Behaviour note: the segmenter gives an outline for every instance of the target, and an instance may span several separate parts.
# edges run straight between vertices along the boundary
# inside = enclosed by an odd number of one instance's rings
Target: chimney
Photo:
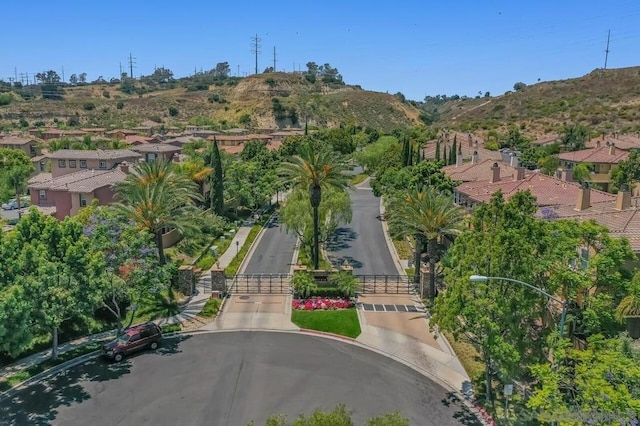
[[[499,181],[500,179],[500,169],[497,162],[494,162],[491,168],[491,172],[492,172],[490,180],[490,183],[494,183]]]
[[[478,152],[476,151],[474,151],[471,157],[471,164],[477,164],[478,162]]]
[[[129,165],[127,162],[123,162],[119,164],[119,168],[123,173],[128,174],[129,172]]]
[[[519,162],[518,157],[514,154],[516,153],[511,153],[510,156],[510,166],[516,168],[519,166]]]
[[[514,181],[519,181],[524,179],[525,177],[525,168],[521,166],[516,166],[516,173],[514,176]]]
[[[461,149],[461,147],[459,147],[459,148],[456,155],[456,167],[461,167],[463,164],[463,155]]]
[[[469,131],[468,136],[468,147],[470,147],[470,149],[473,145],[473,139],[471,134]]]
[[[601,147],[601,143],[598,139],[598,141],[596,141],[596,148],[600,148]]]
[[[631,194],[627,185],[623,184],[619,190],[617,194],[615,205],[614,209],[619,211],[627,209],[631,207]]]
[[[590,207],[590,189],[587,182],[583,182],[580,188],[577,201],[576,206],[574,210],[578,211],[582,211]]]
[[[473,146],[477,151],[478,147],[478,142],[476,139]]]
[[[561,180],[567,182],[573,182],[573,170],[571,169],[561,169]]]
[[[613,143],[611,143],[609,147],[609,155],[615,155],[616,150],[615,149],[615,144]]]

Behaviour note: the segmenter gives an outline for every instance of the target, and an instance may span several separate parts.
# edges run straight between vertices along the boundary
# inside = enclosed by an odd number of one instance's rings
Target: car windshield
[[[125,334],[119,337],[118,337],[117,341],[120,343],[127,343],[129,340],[129,336]]]

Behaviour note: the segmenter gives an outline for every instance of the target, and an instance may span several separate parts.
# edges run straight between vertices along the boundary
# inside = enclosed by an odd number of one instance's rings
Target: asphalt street
[[[286,233],[285,226],[275,220],[266,228],[260,241],[258,242],[254,252],[247,264],[244,271],[245,274],[288,274],[292,265],[294,248],[296,240],[295,235]]]
[[[355,424],[363,424],[366,419],[384,413],[398,410],[415,425],[479,424],[464,406],[446,390],[413,370],[374,352],[334,340],[299,334],[256,332],[229,332],[196,335],[167,339],[158,351],[141,353],[114,364],[98,359],[74,368],[24,390],[0,408],[0,424],[109,425],[198,425],[243,426],[253,420],[259,426],[272,414],[285,414],[290,421],[302,413],[309,414],[315,409],[330,409],[342,402],[352,410]]]
[[[397,275],[398,272],[388,248],[380,220],[380,199],[374,196],[368,184],[359,185],[361,189],[355,189],[350,192],[352,209],[352,220],[350,224],[338,228],[326,246],[332,263],[337,266],[344,264],[345,259],[354,269],[354,275]]]

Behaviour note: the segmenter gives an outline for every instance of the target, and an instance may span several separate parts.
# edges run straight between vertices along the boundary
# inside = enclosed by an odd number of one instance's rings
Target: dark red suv
[[[153,350],[157,349],[162,340],[162,334],[160,328],[155,324],[150,322],[126,329],[122,335],[115,340],[103,345],[102,353],[106,357],[112,359],[117,362],[121,361],[125,356],[148,347]]]

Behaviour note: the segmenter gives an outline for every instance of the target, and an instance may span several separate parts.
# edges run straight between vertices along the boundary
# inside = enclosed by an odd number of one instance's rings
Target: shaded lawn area
[[[339,310],[329,310],[325,311],[319,310],[312,311],[292,310],[292,322],[301,328],[332,333],[348,337],[355,338],[361,333],[361,330],[356,310],[355,308]]]

